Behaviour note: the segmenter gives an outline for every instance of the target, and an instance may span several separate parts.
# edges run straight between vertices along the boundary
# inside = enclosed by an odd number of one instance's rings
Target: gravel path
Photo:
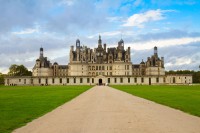
[[[171,108],[161,105],[155,103],[141,98],[136,97],[121,91],[105,86],[96,86],[91,89],[77,97],[71,101],[61,106],[49,113],[29,123],[25,126],[14,131],[14,133],[200,133],[200,118],[193,116]]]

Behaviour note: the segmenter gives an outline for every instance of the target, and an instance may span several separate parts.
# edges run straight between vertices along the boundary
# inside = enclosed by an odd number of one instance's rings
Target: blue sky
[[[196,0],[112,0],[0,0],[0,57],[0,72],[7,73],[8,69],[11,64],[23,64],[31,70],[35,62],[39,55],[39,49],[42,45],[45,51],[45,54],[52,63],[56,61],[60,64],[68,64],[69,52],[69,47],[75,44],[75,40],[79,37],[82,45],[86,45],[92,48],[97,46],[98,35],[101,34],[103,42],[112,47],[117,45],[117,43],[122,37],[125,43],[125,47],[130,46],[132,52],[131,59],[133,64],[140,63],[142,59],[146,60],[147,57],[153,55],[153,46],[158,46],[159,56],[164,56],[166,70],[178,70],[182,69],[199,70],[200,60],[200,16],[200,1]]]

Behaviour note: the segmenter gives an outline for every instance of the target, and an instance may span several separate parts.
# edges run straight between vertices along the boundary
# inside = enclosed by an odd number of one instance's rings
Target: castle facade
[[[157,47],[154,47],[153,55],[149,57],[148,56],[146,61],[142,60],[140,64],[133,64],[131,61],[131,49],[129,46],[126,50],[124,46],[124,42],[121,38],[116,47],[107,48],[107,44],[103,44],[100,35],[99,37],[97,47],[93,49],[88,48],[87,46],[82,46],[80,40],[77,38],[75,46],[71,46],[69,54],[69,61],[68,65],[60,65],[56,62],[52,64],[45,56],[44,58],[44,52],[43,48],[40,48],[40,54],[33,68],[33,75],[26,77],[14,77],[10,76],[5,78],[5,85],[68,85],[84,85],[107,84],[149,84],[147,85],[156,84],[188,84],[192,83],[192,75],[165,75],[164,57],[158,57],[158,51]]]

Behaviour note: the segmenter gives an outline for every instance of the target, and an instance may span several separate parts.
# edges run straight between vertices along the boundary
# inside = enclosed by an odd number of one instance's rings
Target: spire
[[[99,48],[99,46],[102,47],[102,43],[101,36],[99,34],[98,46]]]

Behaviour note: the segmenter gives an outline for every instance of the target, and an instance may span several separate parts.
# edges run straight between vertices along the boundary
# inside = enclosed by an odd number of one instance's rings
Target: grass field
[[[152,101],[169,106],[183,111],[200,117],[200,87],[199,85],[193,86],[149,86],[140,85],[136,86],[112,86],[112,87],[126,92]]]
[[[21,126],[30,121],[38,117],[43,115],[75,97],[85,91],[92,87],[90,86],[39,86],[35,87],[31,86],[29,87],[25,87],[13,86],[15,87],[7,86],[0,86],[0,133],[5,133],[10,132],[14,129]]]

